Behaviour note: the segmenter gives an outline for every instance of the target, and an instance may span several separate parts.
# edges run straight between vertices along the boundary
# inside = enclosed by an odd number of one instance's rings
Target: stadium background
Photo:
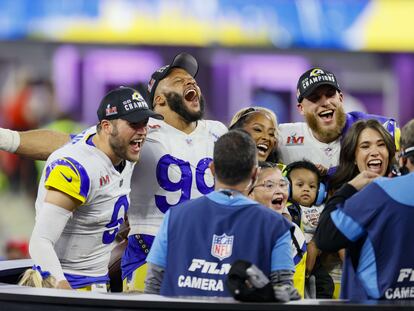
[[[0,126],[24,129],[47,125],[57,119],[70,119],[82,124],[96,123],[96,105],[107,89],[120,85],[130,85],[142,89],[155,69],[170,62],[173,56],[182,51],[189,51],[199,60],[200,68],[197,79],[207,100],[207,117],[228,123],[233,113],[242,107],[252,105],[266,106],[276,112],[280,122],[301,120],[295,105],[296,83],[299,75],[311,66],[321,66],[335,73],[345,94],[345,107],[395,117],[402,125],[414,116],[414,18],[414,1],[405,0],[133,0],[0,0]],[[36,186],[36,173],[27,162],[15,162],[3,154],[0,164],[0,256],[4,254],[4,244],[14,238],[26,238],[30,235],[34,219],[34,190]]]

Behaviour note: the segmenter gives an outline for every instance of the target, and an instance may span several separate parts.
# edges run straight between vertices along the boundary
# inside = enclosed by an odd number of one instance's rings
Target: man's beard
[[[200,110],[197,112],[191,112],[185,105],[182,96],[175,92],[170,92],[165,94],[165,96],[167,100],[168,105],[172,111],[176,112],[179,115],[187,122],[190,123],[195,122],[202,119],[204,115],[204,111],[205,103],[204,97],[201,95],[199,100],[200,106]]]
[[[109,144],[112,150],[117,157],[123,160],[127,160],[131,161],[131,159],[128,159],[127,150],[128,147],[124,144],[119,137],[119,132],[116,125],[113,125],[113,130],[110,135],[109,140]]]
[[[322,142],[331,142],[335,140],[340,136],[345,125],[346,120],[346,116],[345,112],[342,107],[343,106],[338,106],[336,110],[335,115],[336,127],[331,130],[327,130],[321,127],[318,122],[317,117],[312,113],[306,113],[305,116],[306,121],[310,129],[316,134],[313,134],[324,141]]]

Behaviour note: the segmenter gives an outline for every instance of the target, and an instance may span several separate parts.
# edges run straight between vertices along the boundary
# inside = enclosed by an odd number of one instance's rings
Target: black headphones
[[[293,162],[285,167],[282,172],[283,175],[287,177],[290,183],[289,192],[289,200],[291,201],[293,196],[292,194],[292,190],[293,186],[291,181],[290,174],[292,170],[302,168],[310,170],[316,174],[318,178],[319,183],[318,184],[317,194],[315,200],[313,204],[318,206],[325,202],[327,195],[326,187],[324,183],[319,180],[321,180],[321,176],[319,171],[315,165],[312,162],[305,160],[302,161],[297,161]]]

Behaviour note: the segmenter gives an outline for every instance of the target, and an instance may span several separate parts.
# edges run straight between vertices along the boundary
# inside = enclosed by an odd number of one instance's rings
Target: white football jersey
[[[316,164],[320,164],[328,169],[338,165],[340,150],[340,138],[330,143],[323,143],[317,140],[313,135],[308,125],[304,122],[298,122],[296,123],[284,123],[279,125],[279,141],[278,145],[282,163],[287,165],[296,161],[308,160]]]
[[[124,215],[129,206],[130,181],[134,163],[127,161],[121,173],[117,171],[108,157],[90,142],[90,139],[97,129],[93,127],[73,138],[71,142],[54,152],[48,159],[40,181],[36,205],[37,212],[41,209],[47,188],[51,187],[57,189],[83,202],[72,214],[55,246],[55,250],[65,273],[88,276],[101,276],[107,274],[110,255],[115,237],[120,225],[124,220]],[[53,218],[49,221],[53,226]]]
[[[141,234],[156,235],[161,224],[165,213],[170,207],[190,199],[199,197],[212,191],[214,187],[214,180],[208,165],[212,161],[214,144],[221,135],[227,132],[227,128],[221,122],[206,120],[198,121],[196,129],[189,135],[160,120],[150,119],[148,135],[142,150],[140,160],[135,167],[132,178],[131,206],[128,212],[128,217],[131,229],[130,235]]]

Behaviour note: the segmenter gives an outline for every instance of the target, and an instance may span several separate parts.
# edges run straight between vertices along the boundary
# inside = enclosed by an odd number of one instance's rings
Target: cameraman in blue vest
[[[233,262],[240,259],[253,263],[271,280],[276,300],[283,301],[300,297],[294,288],[292,280],[294,269],[291,248],[291,223],[278,213],[248,198],[247,194],[256,181],[258,173],[257,151],[256,146],[250,135],[241,130],[232,130],[220,137],[215,144],[213,160],[209,166],[215,178],[215,191],[197,199],[191,200],[169,209],[148,256],[148,271],[145,292],[173,296],[217,296],[228,297],[232,295],[224,284]]]
[[[402,128],[401,141],[401,151],[398,157],[399,165],[398,177],[394,178],[377,177],[368,171],[363,171],[353,179],[341,187],[327,203],[321,216],[318,228],[316,232],[316,242],[319,248],[326,251],[336,251],[342,248],[347,248],[341,290],[341,298],[354,300],[371,299],[414,299],[414,236],[412,232],[412,225],[414,217],[414,118]]]

